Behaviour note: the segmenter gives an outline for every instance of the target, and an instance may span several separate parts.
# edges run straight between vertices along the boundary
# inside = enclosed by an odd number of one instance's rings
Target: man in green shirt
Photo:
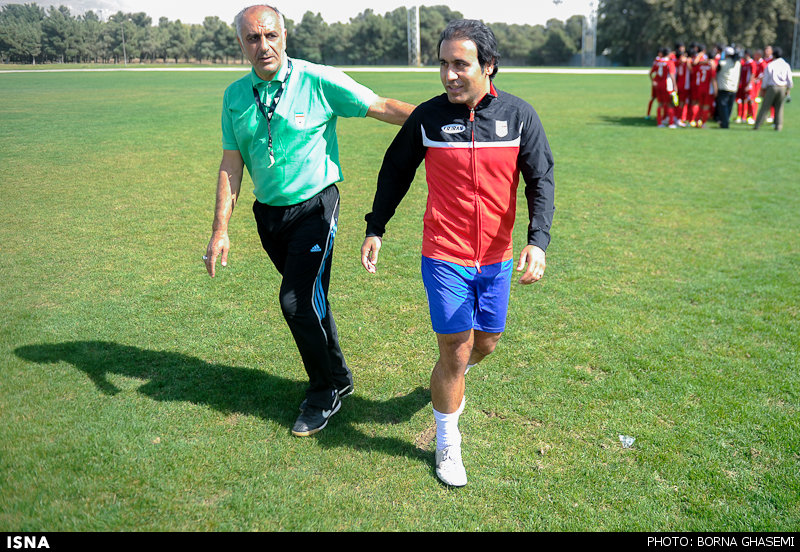
[[[415,106],[379,96],[336,69],[286,57],[287,34],[283,17],[275,7],[260,5],[244,9],[235,20],[240,47],[252,66],[251,73],[231,84],[225,92],[222,115],[223,154],[219,172],[212,234],[204,258],[209,275],[215,277],[217,257],[225,267],[229,250],[228,223],[238,199],[245,165],[253,181],[256,200],[253,207],[261,243],[282,277],[280,293],[281,309],[299,349],[310,382],[292,434],[305,437],[321,430],[341,406],[340,398],[353,392],[352,376],[340,349],[336,327],[327,299],[333,243],[338,223],[339,193],[335,183],[342,179],[336,134],[337,117],[370,117],[401,126]]]

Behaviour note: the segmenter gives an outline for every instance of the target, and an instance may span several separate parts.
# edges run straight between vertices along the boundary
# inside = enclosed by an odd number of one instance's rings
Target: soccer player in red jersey
[[[718,68],[719,62],[722,56],[723,47],[721,44],[717,44],[714,46],[714,50],[713,63],[716,69],[717,66]]]
[[[697,53],[692,62],[691,101],[690,126],[699,128],[703,127],[711,115],[717,90],[715,63],[706,55],[705,46],[701,44],[696,47]]]
[[[760,100],[759,96],[761,88],[761,81],[763,72],[766,66],[763,57],[763,52],[760,50],[756,50],[753,57],[756,64],[756,68],[754,76],[755,79],[754,84],[756,98],[756,102],[760,104]]]
[[[737,92],[737,99],[738,115],[736,121],[738,123],[745,121],[749,124],[754,124],[756,112],[755,103],[757,62],[753,58],[749,50],[745,50],[741,65],[740,80]]]
[[[773,59],[773,50],[771,45],[767,45],[764,49],[764,60],[763,62],[765,68]]]
[[[672,129],[676,127],[675,122],[674,103],[673,96],[676,92],[675,85],[675,65],[674,61],[670,59],[670,51],[666,48],[661,48],[651,71],[650,75],[653,82],[658,104],[657,115],[657,125],[660,127],[665,127],[669,124]]]
[[[647,112],[645,118],[649,120],[651,117],[651,113],[653,104],[656,100],[656,84],[652,76],[658,62],[659,56],[655,58],[649,75],[651,80],[651,95],[650,99],[648,103]]]
[[[678,105],[676,111],[677,124],[682,127],[686,126],[688,119],[688,115],[690,99],[691,71],[691,59],[685,50],[677,49],[676,54],[677,58],[676,63],[676,83],[678,98]]]

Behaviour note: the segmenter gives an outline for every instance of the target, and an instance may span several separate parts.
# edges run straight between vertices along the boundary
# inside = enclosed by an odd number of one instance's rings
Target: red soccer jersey
[[[743,61],[741,65],[740,79],[739,88],[744,91],[751,83],[752,79],[756,77],[757,68],[757,64],[755,60],[748,61]]]
[[[713,81],[716,75],[716,71],[713,62],[706,57],[702,57],[697,63],[695,63],[692,69],[692,88],[702,94],[713,94]]]
[[[667,57],[659,57],[656,60],[651,71],[651,76],[657,89],[672,92],[672,79],[675,73],[675,62]]]
[[[651,80],[655,81],[655,75],[657,71],[658,65],[662,58],[658,55],[654,60],[649,74],[651,79]]]
[[[691,61],[688,59],[682,62],[678,61],[675,69],[676,73],[676,82],[678,91],[687,91],[690,89],[691,81]]]
[[[758,58],[760,59],[754,59],[755,67],[755,71],[754,75],[756,78],[760,77],[764,70],[765,66],[763,58]]]
[[[767,58],[764,58],[758,61],[758,76],[761,77],[766,69],[767,65],[773,60],[772,56],[771,56]]]

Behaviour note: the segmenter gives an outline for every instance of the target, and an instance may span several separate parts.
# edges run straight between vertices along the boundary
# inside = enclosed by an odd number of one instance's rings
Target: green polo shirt
[[[254,71],[233,83],[225,90],[221,120],[223,149],[240,151],[254,185],[254,194],[259,202],[275,206],[294,205],[312,197],[326,187],[342,179],[336,132],[337,117],[364,117],[377,95],[337,69],[292,58],[292,71],[287,80],[288,64],[284,64],[272,81],[263,81]],[[254,99],[253,86],[257,90],[267,111],[274,95],[285,80],[286,85],[271,121],[274,164],[269,168],[268,126]]]

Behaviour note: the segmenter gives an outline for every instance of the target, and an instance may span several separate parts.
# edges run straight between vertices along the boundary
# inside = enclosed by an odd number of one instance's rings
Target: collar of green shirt
[[[256,73],[254,68],[251,68],[251,80],[254,87],[261,88],[265,83],[278,82],[283,82],[286,78],[288,71],[288,56],[285,61],[271,81],[266,81],[260,78]]]

